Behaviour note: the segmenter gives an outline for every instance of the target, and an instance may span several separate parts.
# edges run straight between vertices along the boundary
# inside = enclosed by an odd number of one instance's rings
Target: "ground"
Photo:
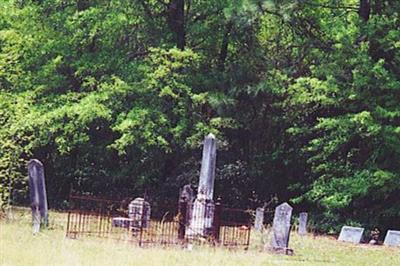
[[[315,237],[311,235],[300,237],[293,233],[290,240],[290,247],[294,249],[295,254],[291,256],[279,255],[261,251],[259,236],[252,235],[252,244],[249,250],[230,250],[219,248],[195,247],[192,251],[182,249],[178,247],[170,248],[141,248],[132,245],[102,240],[74,240],[65,238],[65,225],[62,214],[52,213],[52,226],[37,235],[32,235],[27,212],[14,214],[14,220],[0,220],[0,265],[120,265],[199,265],[216,266],[255,265],[400,265],[400,248],[392,248],[381,246],[357,245],[338,242],[335,238],[322,236]]]

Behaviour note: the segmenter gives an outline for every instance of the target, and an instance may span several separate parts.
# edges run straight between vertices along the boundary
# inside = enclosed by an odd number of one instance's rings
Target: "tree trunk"
[[[169,26],[171,30],[174,33],[175,37],[176,47],[182,50],[185,48],[186,41],[185,38],[185,22],[184,9],[185,1],[183,0],[172,0],[169,5],[169,16],[168,20]]]
[[[221,71],[223,71],[225,66],[225,61],[227,57],[228,52],[229,38],[230,33],[232,28],[232,24],[233,23],[229,22],[226,27],[226,30],[222,41],[220,53],[219,55],[218,68]]]
[[[370,14],[370,0],[360,0],[360,3],[358,13],[359,15],[365,22],[368,21]]]

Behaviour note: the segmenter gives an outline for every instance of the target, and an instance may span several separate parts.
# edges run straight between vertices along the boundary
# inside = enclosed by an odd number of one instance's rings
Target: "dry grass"
[[[290,246],[296,253],[292,256],[278,255],[261,251],[261,243],[260,236],[253,234],[251,247],[248,251],[240,250],[230,250],[219,248],[195,247],[192,251],[184,250],[178,247],[170,248],[140,248],[134,245],[112,242],[113,241],[88,239],[82,240],[73,240],[65,238],[64,221],[64,214],[58,213],[51,213],[53,224],[51,228],[37,235],[32,235],[29,220],[29,212],[24,211],[16,213],[13,221],[0,220],[0,265],[205,265],[210,266],[215,265],[219,266],[226,265],[400,265],[400,248],[391,248],[380,246],[356,245],[339,242],[332,238],[307,236],[300,237],[293,233],[290,242]]]

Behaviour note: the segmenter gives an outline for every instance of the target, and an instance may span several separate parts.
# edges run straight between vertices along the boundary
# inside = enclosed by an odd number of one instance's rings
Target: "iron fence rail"
[[[252,213],[245,210],[227,208],[218,203],[203,206],[201,211],[194,203],[178,202],[178,208],[174,206],[160,210],[163,214],[158,213],[150,215],[150,206],[146,213],[145,200],[136,204],[130,203],[128,211],[126,207],[126,202],[106,199],[97,197],[77,195],[70,195],[70,202],[71,206],[68,213],[66,235],[70,238],[95,237],[111,239],[134,243],[140,246],[149,245],[173,245],[200,244],[208,244],[232,247],[242,247],[246,249],[250,243],[250,238],[252,218]],[[198,216],[212,214],[212,216],[200,217],[197,222],[201,223],[208,222],[207,227],[203,224],[198,225],[194,221],[193,214]],[[208,228],[208,231],[198,231],[198,228]],[[155,215],[162,218],[155,219]]]

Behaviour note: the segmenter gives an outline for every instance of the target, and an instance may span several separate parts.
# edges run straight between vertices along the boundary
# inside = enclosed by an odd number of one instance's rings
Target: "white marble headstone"
[[[391,246],[396,246],[400,247],[400,231],[394,230],[388,230],[386,236],[385,235],[384,245]]]
[[[349,242],[357,244],[360,243],[364,230],[364,228],[347,226],[343,226],[340,233],[338,240],[340,241]]]
[[[307,225],[308,213],[306,212],[301,212],[299,215],[299,223],[298,234],[301,235],[306,235],[307,233]]]
[[[214,205],[213,198],[215,174],[217,149],[217,141],[214,135],[210,133],[205,138],[203,144],[202,160],[198,190],[197,196],[193,204],[193,208],[191,211],[191,216],[189,230],[185,231],[187,235],[207,236],[212,229],[212,223],[214,216]]]
[[[254,224],[255,230],[261,232],[263,230],[264,226],[263,227],[264,217],[264,208],[259,207],[259,208],[256,209],[255,216],[255,220]]]
[[[44,166],[38,159],[33,159],[28,162],[28,171],[29,181],[30,195],[32,214],[33,228],[33,232],[35,233],[39,232],[41,226],[47,227],[48,223],[48,208],[46,188],[44,170]]]

